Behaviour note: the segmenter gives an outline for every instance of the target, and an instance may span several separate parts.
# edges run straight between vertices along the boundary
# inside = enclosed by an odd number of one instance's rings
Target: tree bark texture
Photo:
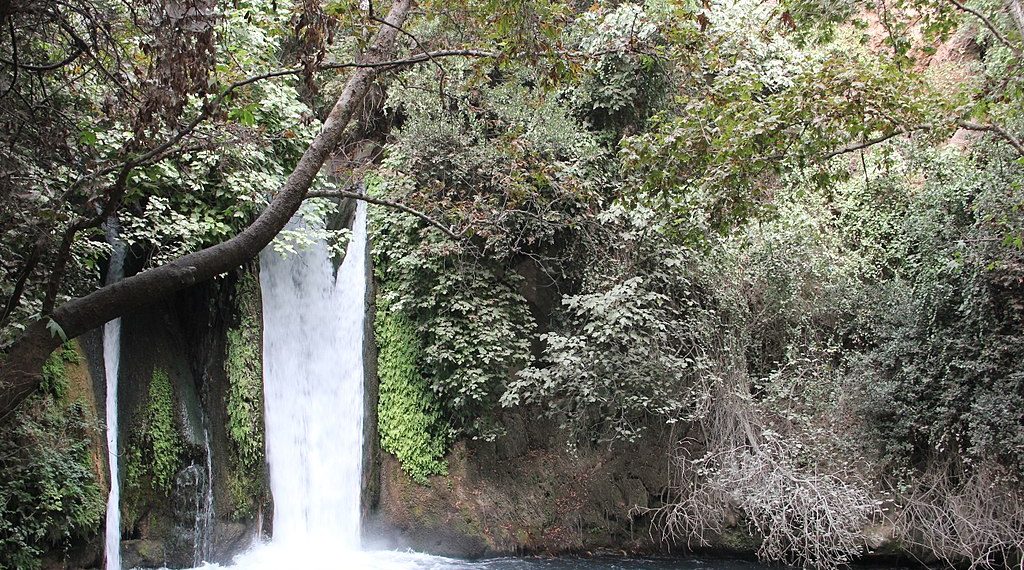
[[[345,130],[381,68],[370,66],[356,68],[322,127],[266,210],[247,228],[231,239],[101,288],[85,296],[73,299],[55,309],[51,317],[69,338],[73,338],[149,303],[238,267],[258,254],[284,227],[297,210],[322,166],[343,138]],[[9,418],[13,410],[39,386],[41,368],[47,357],[63,341],[48,330],[48,318],[31,324],[10,349],[0,368],[0,419]],[[397,36],[411,8],[412,0],[395,0],[371,47],[360,59],[363,64],[385,61],[393,50]]]

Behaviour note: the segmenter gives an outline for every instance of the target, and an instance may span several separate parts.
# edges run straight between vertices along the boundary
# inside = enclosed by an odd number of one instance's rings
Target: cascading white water
[[[214,504],[213,487],[214,487],[212,446],[208,429],[204,427],[204,436],[206,468],[206,485],[204,490],[202,507],[197,510],[197,521],[201,521],[202,525],[197,525],[195,540],[197,544],[202,544],[196,550],[196,563],[205,560],[210,553],[214,514]]]
[[[105,412],[106,416],[106,434],[110,480],[110,487],[106,510],[105,535],[105,552],[106,570],[121,570],[120,541],[119,479],[118,458],[118,400],[117,396],[120,356],[121,319],[115,319],[106,323],[103,328],[103,350],[106,386]],[[106,283],[113,283],[123,278],[123,265],[125,253],[124,243],[118,238],[118,226],[112,217],[106,224],[107,239],[112,248]]]
[[[321,548],[353,550],[359,547],[363,428],[363,349],[366,279],[366,205],[358,204],[353,229],[344,261],[335,274],[327,246],[323,242],[283,256],[269,248],[261,254],[260,278],[263,301],[264,337],[263,348],[267,446],[271,489],[274,501],[273,544],[302,543],[305,550]]]
[[[231,567],[237,570],[279,570],[286,567],[302,570],[426,570],[476,568],[471,564],[417,553],[360,551],[360,500],[363,448],[363,346],[366,282],[366,204],[359,203],[344,262],[335,275],[329,251],[323,242],[283,257],[269,248],[260,255],[260,278],[263,301],[265,425],[271,489],[274,503],[273,540],[237,557]],[[302,222],[292,221],[291,230],[300,227]]]

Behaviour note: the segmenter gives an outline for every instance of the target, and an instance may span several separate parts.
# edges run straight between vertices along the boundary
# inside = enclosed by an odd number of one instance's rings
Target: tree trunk
[[[307,191],[324,163],[342,139],[345,129],[377,75],[378,67],[362,67],[355,70],[328,116],[320,133],[315,138],[266,210],[247,228],[231,239],[101,288],[83,297],[73,299],[55,309],[51,318],[62,328],[67,338],[72,338],[153,301],[236,268],[255,256],[282,230],[301,204]],[[6,419],[17,406],[38,387],[42,363],[62,341],[47,329],[47,319],[30,325],[10,349],[0,368],[0,419]],[[412,0],[394,0],[390,11],[373,44],[361,58],[362,63],[385,61],[393,50],[396,38],[410,10]]]
[[[1022,5],[1020,0],[1009,0],[1009,10],[1020,34],[1024,39],[1024,8]]]

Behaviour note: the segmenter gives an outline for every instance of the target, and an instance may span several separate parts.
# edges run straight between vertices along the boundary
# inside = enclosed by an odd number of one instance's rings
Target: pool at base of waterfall
[[[205,565],[196,570],[230,569],[235,570],[478,570],[711,570],[762,570],[768,567],[752,561],[733,559],[674,558],[582,557],[510,557],[468,561],[441,557],[407,551],[342,551],[292,544],[269,543],[260,545],[237,557],[231,566]]]

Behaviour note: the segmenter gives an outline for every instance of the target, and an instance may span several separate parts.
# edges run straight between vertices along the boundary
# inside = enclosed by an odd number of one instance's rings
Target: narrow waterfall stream
[[[104,559],[106,570],[121,570],[120,541],[120,487],[118,461],[118,384],[120,357],[121,319],[115,319],[106,323],[103,328],[103,352],[106,389],[105,409],[106,421],[106,437],[110,478],[110,488],[106,506]],[[118,238],[118,225],[111,217],[106,224],[107,239],[112,247],[106,282],[113,283],[123,278],[125,250],[124,243]]]

